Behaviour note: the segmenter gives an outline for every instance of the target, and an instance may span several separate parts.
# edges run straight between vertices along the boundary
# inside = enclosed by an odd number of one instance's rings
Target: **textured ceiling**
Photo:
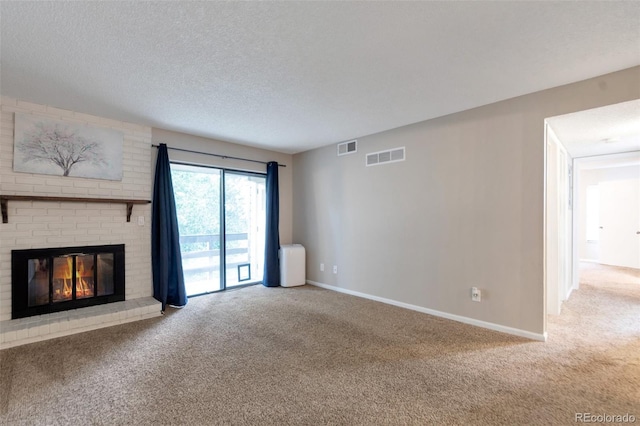
[[[597,156],[625,152],[640,151],[640,99],[604,107],[553,117],[546,120],[569,153],[574,158]]]
[[[622,69],[640,64],[640,2],[82,2],[4,2],[0,2],[1,94],[12,97],[107,117],[292,153],[334,143]]]

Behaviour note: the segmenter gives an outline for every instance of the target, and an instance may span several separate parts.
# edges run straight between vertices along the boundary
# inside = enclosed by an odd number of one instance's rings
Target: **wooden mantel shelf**
[[[130,222],[132,210],[134,204],[147,204],[151,202],[150,200],[113,199],[103,198],[90,198],[68,197],[49,196],[27,195],[0,195],[0,203],[3,223],[8,223],[8,209],[7,207],[8,201],[38,201],[61,202],[97,203],[115,203],[126,204],[127,208],[127,222]]]

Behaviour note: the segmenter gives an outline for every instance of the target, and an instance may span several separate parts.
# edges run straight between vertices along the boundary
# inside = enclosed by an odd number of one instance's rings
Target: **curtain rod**
[[[250,159],[244,158],[225,155],[210,153],[197,151],[178,148],[167,147],[167,149],[172,150],[190,153],[205,155],[217,157],[224,159],[229,159],[242,161],[249,162],[264,164],[268,164],[268,162]],[[160,146],[153,143],[151,146],[157,148]],[[286,165],[282,164],[277,164],[281,167],[286,167]]]

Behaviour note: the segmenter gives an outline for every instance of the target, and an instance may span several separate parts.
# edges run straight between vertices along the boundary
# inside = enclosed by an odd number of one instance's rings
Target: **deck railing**
[[[185,280],[197,274],[218,272],[220,269],[219,258],[220,260],[220,234],[208,234],[206,235],[184,235],[180,236],[180,244],[183,249],[181,253],[183,261],[183,271],[185,276]],[[229,248],[227,243],[226,253],[227,259],[226,270],[235,269],[239,265],[245,264],[250,262],[249,256],[248,237],[248,233],[238,233],[234,234],[226,234],[226,242],[240,242],[232,245],[237,247]],[[202,244],[202,249],[188,250],[189,244]]]

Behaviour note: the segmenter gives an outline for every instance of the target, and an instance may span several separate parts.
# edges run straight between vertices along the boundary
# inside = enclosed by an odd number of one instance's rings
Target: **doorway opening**
[[[578,177],[576,191],[579,202],[576,211],[576,227],[577,261],[640,269],[640,152],[633,153],[603,156],[575,160]]]
[[[171,169],[178,219],[183,270],[187,295],[192,296],[221,291],[230,288],[260,283],[263,278],[263,270],[266,216],[266,178],[264,174],[177,163],[171,163]]]
[[[640,108],[640,99],[603,107],[545,119],[545,269],[544,274],[545,296],[545,322],[547,314],[560,314],[562,303],[579,287],[581,267],[593,275],[593,265],[609,265],[640,270],[640,117],[637,113]]]

